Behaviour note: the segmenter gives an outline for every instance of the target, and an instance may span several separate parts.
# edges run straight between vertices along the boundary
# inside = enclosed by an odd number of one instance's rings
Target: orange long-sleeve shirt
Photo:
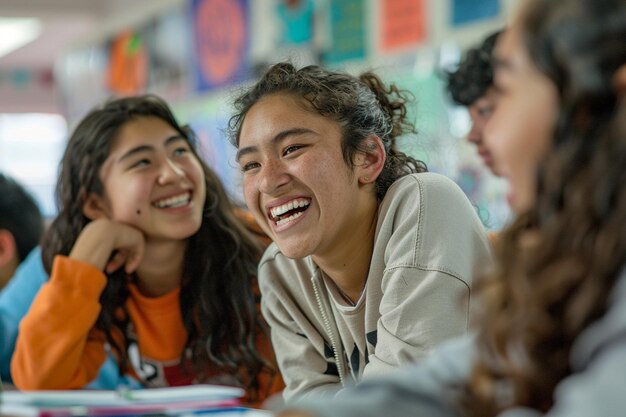
[[[59,256],[55,260],[50,281],[42,287],[29,312],[20,325],[20,333],[11,365],[14,382],[20,389],[67,389],[82,388],[96,377],[106,358],[106,342],[103,333],[93,328],[100,312],[99,297],[106,284],[106,276],[94,266]],[[134,285],[130,285],[130,294],[127,305],[132,325],[132,337],[136,343],[129,350],[131,362],[135,361],[132,376],[137,377],[149,386],[181,385],[193,382],[193,376],[181,374],[179,362],[186,338],[186,333],[181,318],[178,289],[158,298],[143,297]],[[259,378],[259,397],[246,403],[256,407],[267,397],[282,390],[285,384],[277,370],[275,376],[264,372]],[[235,215],[264,248],[272,242],[259,227],[250,213],[242,209],[234,208]],[[258,353],[275,366],[275,357],[268,335],[260,332],[256,336]],[[254,291],[258,293],[256,282]]]
[[[50,280],[42,287],[29,312],[22,321],[11,366],[14,383],[19,389],[71,389],[82,388],[94,379],[106,358],[104,335],[93,328],[100,312],[99,297],[106,284],[106,275],[92,265],[61,256],[56,256]],[[132,325],[132,333],[124,337],[130,339],[129,358],[134,368],[134,376],[148,386],[167,386],[192,384],[194,376],[180,372],[180,358],[184,348],[186,336],[179,305],[179,289],[157,298],[143,297],[135,286],[131,285],[129,297],[126,304]],[[278,391],[283,387],[280,378],[262,374],[260,392],[263,397]],[[274,357],[268,337],[259,334],[257,348],[263,357]]]

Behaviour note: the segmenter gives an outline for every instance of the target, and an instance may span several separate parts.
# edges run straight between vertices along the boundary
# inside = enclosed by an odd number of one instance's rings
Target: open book
[[[131,390],[103,391],[78,390],[70,391],[34,391],[24,392],[12,391],[4,392],[0,398],[0,415],[43,417],[66,417],[87,415],[92,416],[119,416],[155,414],[168,415],[178,415],[205,411],[237,408],[240,404],[240,398],[245,394],[241,388],[210,385],[190,385],[192,386]]]

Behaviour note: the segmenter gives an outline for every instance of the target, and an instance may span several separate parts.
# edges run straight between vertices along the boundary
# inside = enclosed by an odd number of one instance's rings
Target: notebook
[[[240,407],[240,398],[245,394],[241,388],[210,385],[193,385],[183,387],[161,388],[134,390],[100,391],[79,390],[71,391],[36,391],[22,392],[14,391],[4,392],[0,398],[0,414],[27,417],[66,417],[87,415],[104,417],[108,416],[175,415],[232,410]]]

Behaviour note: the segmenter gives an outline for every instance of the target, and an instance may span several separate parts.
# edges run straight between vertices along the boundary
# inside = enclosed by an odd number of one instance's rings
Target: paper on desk
[[[213,385],[192,385],[188,386],[164,388],[156,388],[133,390],[82,390],[60,391],[10,391],[2,393],[0,397],[2,404],[26,404],[42,406],[91,406],[140,403],[188,401],[193,400],[218,400],[242,397],[246,393],[242,388]]]

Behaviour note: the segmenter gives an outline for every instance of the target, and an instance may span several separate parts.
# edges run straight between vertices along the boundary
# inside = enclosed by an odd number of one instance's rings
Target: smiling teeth
[[[292,215],[287,218],[279,220],[276,223],[277,226],[280,226],[284,224],[294,220],[297,218],[298,218],[303,215],[304,212],[298,212]]]
[[[154,202],[154,206],[158,208],[174,208],[181,207],[187,205],[190,201],[191,195],[189,192],[182,194]]]
[[[277,218],[291,210],[303,207],[307,207],[311,204],[308,200],[304,199],[295,199],[283,205],[275,207],[269,210],[273,218]],[[297,215],[299,216],[302,212],[294,214],[287,219],[280,220],[279,222],[284,220],[286,221]]]

